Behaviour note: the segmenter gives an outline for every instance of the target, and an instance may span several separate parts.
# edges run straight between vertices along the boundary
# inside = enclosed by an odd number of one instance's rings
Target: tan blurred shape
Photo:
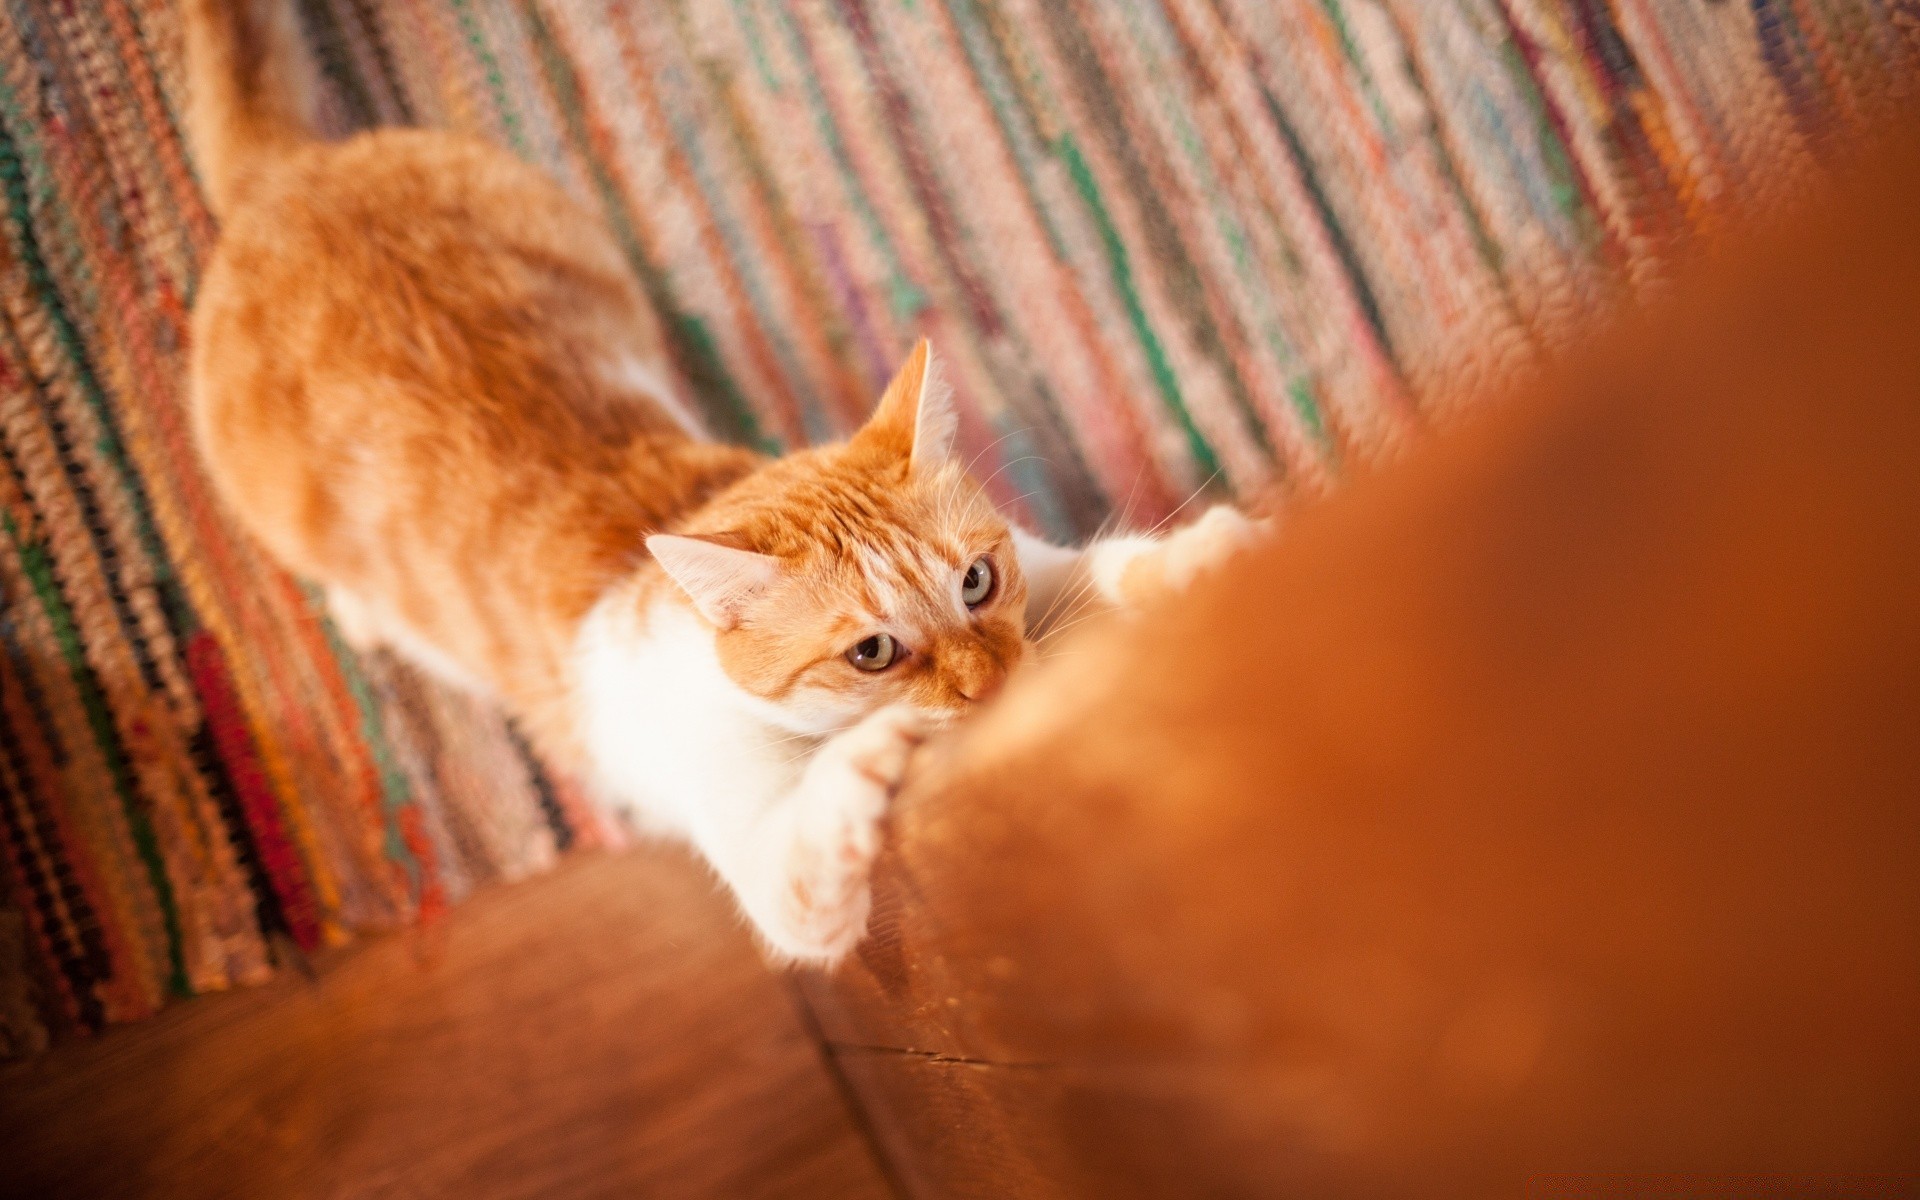
[[[841,976],[810,991],[881,1142],[915,1196],[1907,1195],[1920,1188],[1920,269],[1920,123],[1908,120],[1845,185],[1784,223],[1731,240],[1657,308],[1604,335],[1551,376],[1288,524],[1278,540],[1162,612],[1092,632],[948,748],[899,805],[871,942]]]

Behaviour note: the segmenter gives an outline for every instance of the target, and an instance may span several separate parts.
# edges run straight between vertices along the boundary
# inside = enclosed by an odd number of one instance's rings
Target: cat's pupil
[[[991,564],[983,556],[970,564],[962,579],[962,598],[967,607],[973,608],[984,602],[992,592],[994,580]]]
[[[891,636],[883,633],[870,636],[859,643],[846,655],[853,666],[864,671],[879,671],[890,665],[896,656],[896,646]]]

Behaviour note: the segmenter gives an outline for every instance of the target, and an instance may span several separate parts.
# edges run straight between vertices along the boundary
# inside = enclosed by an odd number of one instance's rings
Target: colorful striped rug
[[[1711,229],[1730,199],[1778,193],[1902,79],[1917,6],[1886,0],[301,0],[335,127],[404,122],[478,131],[545,167],[608,220],[655,304],[681,388],[731,436],[773,446],[829,437],[857,422],[914,336],[932,336],[964,403],[963,438],[1005,500],[1060,537],[1086,532],[1115,510],[1151,522],[1200,487],[1320,489],[1574,329],[1615,297],[1657,287],[1671,247]],[[562,850],[620,837],[577,793],[546,775],[501,718],[386,659],[349,654],[301,585],[272,568],[223,518],[193,460],[182,408],[184,345],[197,270],[215,236],[180,135],[182,45],[168,0],[0,0],[0,525],[0,710],[0,1051],[29,1052],[59,1036],[145,1016],[173,999],[259,980],[298,953],[421,919],[484,882],[541,870]]]

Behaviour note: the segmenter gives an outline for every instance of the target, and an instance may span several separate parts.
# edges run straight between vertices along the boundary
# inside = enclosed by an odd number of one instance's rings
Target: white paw
[[[1200,519],[1168,536],[1161,544],[1158,551],[1163,585],[1173,589],[1184,589],[1196,577],[1215,568],[1250,545],[1266,530],[1268,522],[1252,520],[1228,505],[1217,505],[1206,512]]]
[[[1127,608],[1143,604],[1160,594],[1185,589],[1196,577],[1216,567],[1266,533],[1270,522],[1252,520],[1230,506],[1218,505],[1191,524],[1159,539],[1139,535],[1110,539],[1093,547],[1090,567],[1099,590],[1112,602]]]
[[[795,795],[793,834],[783,863],[780,892],[762,932],[775,950],[796,960],[829,963],[850,951],[864,933],[870,906],[869,870],[881,844],[880,823],[889,802],[903,780],[913,751],[931,729],[927,721],[909,708],[895,706],[876,711],[851,728],[824,743],[806,769]]]
[[[338,585],[330,585],[325,588],[326,605],[332,621],[342,640],[351,648],[363,654],[378,648],[382,641],[371,613],[357,595]]]

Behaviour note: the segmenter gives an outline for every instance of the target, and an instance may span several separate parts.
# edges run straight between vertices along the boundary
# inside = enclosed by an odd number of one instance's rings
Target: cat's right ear
[[[909,458],[913,469],[925,470],[949,458],[958,426],[952,390],[941,378],[928,340],[921,338],[888,387],[871,418],[856,436],[856,441],[883,446],[892,453]]]
[[[779,579],[782,567],[779,558],[734,548],[700,536],[656,534],[646,538],[647,550],[706,619],[722,630],[733,629],[740,623],[745,607]]]

